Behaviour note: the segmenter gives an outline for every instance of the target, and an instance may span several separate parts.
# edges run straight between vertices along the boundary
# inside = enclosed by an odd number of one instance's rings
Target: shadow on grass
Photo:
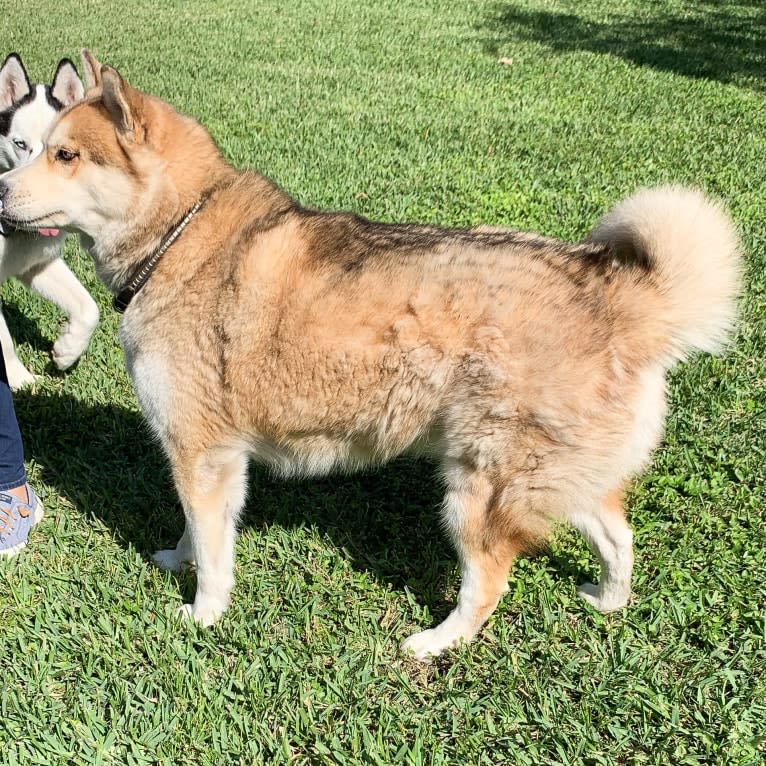
[[[57,333],[51,339],[41,332],[40,325],[36,318],[30,316],[28,311],[18,309],[14,303],[2,301],[2,309],[15,347],[25,343],[38,351],[47,353],[48,357],[44,373],[51,377],[61,377],[67,373],[58,369],[53,362],[50,356],[56,339],[64,321],[64,316],[60,313],[60,322],[53,332]],[[74,369],[79,362],[68,369]]]
[[[615,14],[597,21],[577,14],[519,8],[514,2],[495,5],[492,15],[481,24],[482,31],[491,33],[486,46],[493,54],[511,55],[514,40],[537,41],[556,51],[574,51],[583,50],[614,55],[637,64],[692,77],[739,83],[759,92],[766,91],[766,4],[760,0],[703,0],[674,7],[660,2],[628,13]]]
[[[53,343],[42,335],[38,322],[24,311],[20,311],[13,302],[2,301],[2,310],[15,345],[27,343],[34,348],[50,352]]]
[[[250,490],[242,526],[265,530],[274,524],[286,528],[312,528],[346,553],[353,566],[398,589],[409,588],[420,603],[428,607],[435,620],[443,619],[452,607],[445,594],[456,575],[456,555],[439,525],[439,506],[443,494],[433,464],[402,458],[378,470],[352,476],[338,475],[320,479],[280,480],[255,464],[251,468]],[[40,467],[43,480],[82,512],[91,515],[111,530],[118,541],[134,547],[147,560],[155,550],[174,546],[183,529],[182,511],[162,450],[150,436],[141,413],[117,404],[86,404],[72,397],[19,391],[13,397],[25,444],[25,455]],[[562,580],[583,581],[584,573],[574,557],[561,552],[549,559]],[[193,585],[183,575],[178,582],[186,597],[193,597]]]
[[[307,480],[279,480],[260,467],[252,466],[250,491],[242,526],[263,529],[275,524],[286,528],[311,527],[347,554],[353,565],[400,589],[406,585],[434,614],[446,613],[445,590],[456,569],[456,556],[437,523],[441,491],[431,464],[403,459],[372,473]],[[182,511],[161,449],[151,437],[140,413],[112,403],[88,404],[71,397],[21,391],[13,397],[24,440],[26,457],[40,467],[43,480],[85,514],[90,514],[113,532],[116,538],[148,558],[156,549],[174,546],[183,529]]]

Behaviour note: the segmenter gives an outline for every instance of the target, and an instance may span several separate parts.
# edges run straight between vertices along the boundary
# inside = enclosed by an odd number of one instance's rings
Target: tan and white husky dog
[[[16,277],[26,285],[60,307],[68,317],[53,347],[52,358],[59,369],[66,369],[76,362],[85,350],[99,319],[99,312],[95,302],[66,265],[61,256],[61,249],[66,235],[56,227],[36,227],[31,232],[0,225],[0,286],[10,277]],[[31,85],[20,57],[14,53],[8,56],[0,69],[0,174],[29,162],[43,150],[43,137],[60,111],[83,97],[84,89],[74,65],[66,58],[59,62],[51,85]],[[5,320],[0,309],[0,338],[10,386],[15,390],[35,379],[18,358]]]
[[[407,638],[405,647],[423,660],[475,635],[503,595],[513,558],[541,540],[554,522],[569,521],[583,534],[601,561],[601,582],[582,586],[579,593],[600,611],[622,608],[631,596],[632,538],[620,495],[662,437],[666,371],[693,349],[718,349],[733,321],[741,271],[736,232],[722,208],[697,191],[672,186],[637,192],[604,216],[581,245],[502,228],[455,229],[373,223],[352,214],[305,209],[256,171],[239,172],[225,162],[206,130],[162,101],[137,90],[85,51],[84,62],[90,88],[82,102],[65,111],[50,132],[42,155],[0,182],[1,216],[17,227],[64,227],[83,233],[100,275],[125,309],[120,331],[128,367],[142,406],[170,461],[187,526],[176,548],[155,554],[157,564],[173,570],[193,561],[197,569],[197,597],[182,612],[207,626],[226,610],[234,582],[234,545],[250,457],[271,465],[285,475],[313,475],[364,467],[409,451],[435,457],[447,491],[441,516],[458,552],[463,577],[456,607],[440,625]]]

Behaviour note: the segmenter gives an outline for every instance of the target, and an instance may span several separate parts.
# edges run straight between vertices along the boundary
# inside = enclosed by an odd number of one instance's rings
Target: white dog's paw
[[[185,564],[192,564],[179,555],[177,549],[163,549],[155,552],[152,556],[152,560],[157,567],[163,570],[179,572],[183,569]]]
[[[218,620],[225,610],[225,607],[219,605],[217,606],[209,603],[204,605],[198,605],[195,601],[195,604],[185,604],[176,610],[176,615],[185,621],[193,620],[204,627],[208,627],[214,624]]]
[[[7,361],[7,375],[9,386],[14,392],[26,387],[34,386],[38,378],[27,370],[22,363],[17,360]]]
[[[457,644],[459,639],[451,638],[446,640],[441,636],[438,627],[413,634],[402,643],[401,650],[404,654],[410,654],[416,659],[421,662],[428,662],[439,655],[446,649]]]
[[[81,327],[67,323],[63,328],[53,347],[52,354],[53,361],[58,369],[65,370],[72,366],[83,354],[88,345],[92,331],[86,327]]]
[[[620,609],[627,605],[628,598],[617,594],[602,594],[598,585],[587,582],[577,588],[577,594],[594,607],[598,611],[602,613],[609,613]]]

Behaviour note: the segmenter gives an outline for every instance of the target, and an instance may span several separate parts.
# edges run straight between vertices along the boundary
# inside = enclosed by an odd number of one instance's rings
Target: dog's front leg
[[[18,277],[25,285],[56,305],[64,311],[68,320],[61,330],[53,348],[52,355],[53,361],[59,369],[64,370],[72,366],[85,351],[99,320],[99,310],[94,300],[61,258],[57,257],[51,261],[36,265]]]
[[[0,305],[0,345],[2,349],[6,370],[7,377],[10,388],[15,391],[27,385],[35,383],[35,376],[27,370],[16,354],[15,348],[2,311],[2,307]]]
[[[161,569],[171,571],[179,572],[186,564],[191,565],[195,564],[190,532],[188,522],[185,526],[184,531],[175,548],[160,550],[154,553],[152,557],[155,564]]]
[[[247,453],[214,448],[206,450],[192,459],[171,459],[175,481],[184,509],[186,528],[171,563],[179,563],[179,559],[192,558],[196,564],[197,588],[194,604],[185,604],[178,612],[206,626],[213,624],[227,608],[234,583],[234,547],[237,521],[245,500],[247,484]],[[166,552],[159,552],[154,559],[162,561]]]

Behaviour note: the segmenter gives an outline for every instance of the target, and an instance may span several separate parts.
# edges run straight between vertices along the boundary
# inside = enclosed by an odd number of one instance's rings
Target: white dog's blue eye
[[[18,139],[14,139],[13,142],[19,149],[23,151],[27,149],[27,145],[24,140]]]

